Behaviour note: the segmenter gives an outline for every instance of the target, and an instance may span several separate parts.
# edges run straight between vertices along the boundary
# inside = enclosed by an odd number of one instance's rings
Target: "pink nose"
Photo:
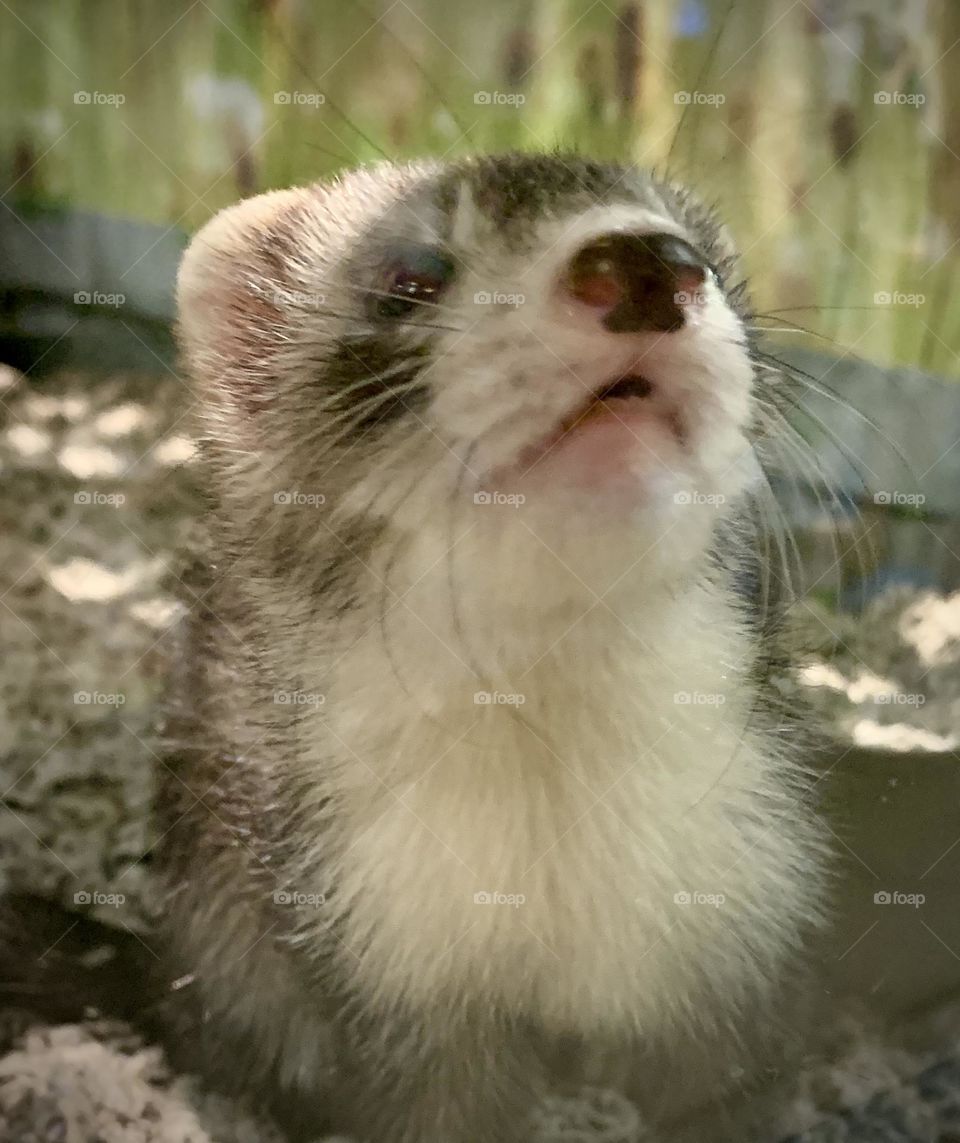
[[[613,233],[595,238],[573,257],[564,276],[564,287],[573,297],[602,313],[602,324],[612,332],[674,331],[684,327],[686,307],[697,298],[709,268],[707,260],[689,243],[671,234],[640,235],[627,233]]]

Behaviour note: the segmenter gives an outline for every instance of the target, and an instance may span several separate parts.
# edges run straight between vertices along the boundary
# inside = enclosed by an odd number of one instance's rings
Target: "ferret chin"
[[[803,1044],[804,949],[820,918],[823,854],[793,728],[764,679],[776,623],[768,590],[760,613],[738,585],[754,570],[752,497],[763,482],[758,409],[775,403],[753,368],[745,292],[726,233],[685,190],[638,171],[567,156],[510,155],[444,164],[380,165],[333,183],[265,195],[225,211],[196,236],[180,270],[180,337],[200,405],[211,493],[210,564],[197,591],[171,738],[186,744],[171,762],[161,804],[171,975],[191,977],[177,1002],[203,1014],[199,1059],[209,1078],[252,1093],[306,1139],[334,1129],[365,1143],[520,1143],[532,1138],[534,1112],[561,1054],[565,1072],[602,1051],[621,1062],[616,1076],[665,1140],[759,1139],[760,1089],[787,1042]]]

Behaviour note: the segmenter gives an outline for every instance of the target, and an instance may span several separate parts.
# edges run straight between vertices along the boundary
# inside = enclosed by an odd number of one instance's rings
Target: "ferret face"
[[[236,465],[248,456],[256,479],[320,497],[331,519],[364,518],[403,530],[457,534],[469,528],[480,545],[511,547],[529,531],[580,574],[588,574],[599,558],[614,567],[652,545],[664,576],[704,551],[717,522],[747,485],[755,466],[748,436],[753,375],[744,326],[742,289],[732,284],[734,253],[712,218],[683,192],[637,170],[560,156],[511,156],[440,165],[386,166],[353,173],[336,185],[264,196],[225,213],[197,238],[181,274],[181,324],[194,373],[211,387],[209,400]]]

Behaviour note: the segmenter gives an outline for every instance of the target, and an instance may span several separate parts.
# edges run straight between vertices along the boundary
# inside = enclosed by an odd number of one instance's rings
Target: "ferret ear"
[[[177,277],[178,336],[189,373],[204,398],[237,415],[252,414],[270,406],[276,390],[276,358],[284,343],[285,316],[282,301],[284,290],[289,290],[291,269],[302,246],[302,223],[316,192],[304,187],[262,194],[221,211],[196,234],[185,253]]]

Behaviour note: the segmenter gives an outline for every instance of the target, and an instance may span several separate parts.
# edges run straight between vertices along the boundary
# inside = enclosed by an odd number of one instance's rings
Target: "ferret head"
[[[564,156],[510,156],[361,169],[332,184],[266,194],[228,209],[201,231],[184,258],[179,288],[181,334],[188,364],[200,390],[224,513],[251,533],[271,531],[280,563],[329,568],[334,557],[377,569],[379,553],[392,552],[397,592],[413,585],[456,549],[458,574],[474,582],[479,600],[495,587],[529,610],[638,583],[644,592],[675,586],[702,564],[718,522],[735,504],[756,470],[750,440],[754,376],[744,324],[746,301],[734,278],[735,254],[720,226],[683,190],[640,170]]]

